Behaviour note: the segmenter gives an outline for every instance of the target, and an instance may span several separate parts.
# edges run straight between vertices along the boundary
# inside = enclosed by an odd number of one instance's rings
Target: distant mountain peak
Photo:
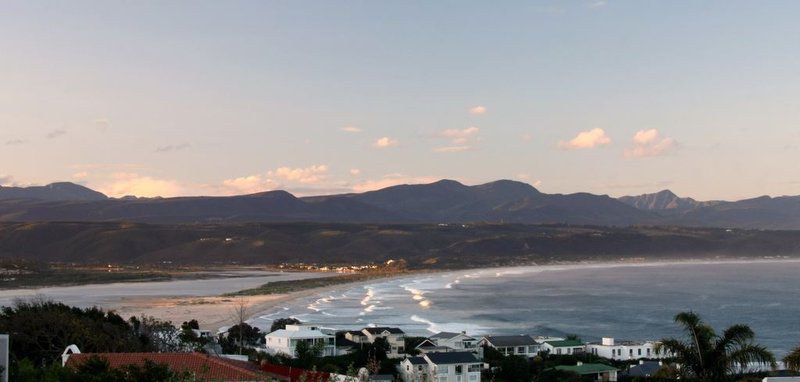
[[[95,201],[108,199],[106,195],[81,185],[69,182],[57,182],[42,186],[18,187],[4,187],[0,186],[0,199],[32,199],[52,201]]]
[[[655,211],[684,211],[709,205],[709,202],[699,202],[694,199],[686,197],[680,197],[669,189],[665,189],[655,193],[643,194],[636,196],[624,196],[617,199],[622,202],[642,210]]]

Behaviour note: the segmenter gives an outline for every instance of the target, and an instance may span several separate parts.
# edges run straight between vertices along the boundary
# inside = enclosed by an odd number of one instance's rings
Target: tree
[[[532,377],[531,366],[525,357],[521,356],[512,355],[503,358],[500,363],[500,371],[498,375],[503,381],[531,381]]]
[[[783,361],[787,369],[796,372],[800,372],[800,345],[794,349],[790,353],[783,358]]]
[[[322,352],[325,343],[319,343],[312,345],[308,341],[299,340],[295,347],[295,360],[294,362],[297,367],[305,368],[307,369],[311,367]]]
[[[144,350],[141,340],[136,334],[129,323],[113,312],[106,312],[96,307],[82,309],[38,298],[28,301],[17,300],[13,306],[0,309],[0,332],[11,334],[12,339],[10,348],[12,371],[18,361],[27,358],[37,367],[49,364],[57,360],[61,353],[68,345],[75,344],[84,352],[135,352]]]
[[[248,307],[248,303],[246,299],[242,296],[240,296],[235,305],[233,309],[232,316],[236,324],[239,328],[243,328],[245,324],[246,325],[245,321],[247,318]],[[233,334],[237,337],[238,352],[241,356],[244,343],[244,330],[238,330],[234,333],[231,333],[229,329],[229,336]]]
[[[199,324],[197,320],[193,319],[187,322],[183,322],[181,326],[181,330],[178,336],[183,348],[194,351],[202,351],[204,347],[208,342],[208,339],[200,337],[197,332],[199,329]]]
[[[726,381],[733,374],[753,364],[775,367],[775,356],[764,347],[754,343],[755,334],[748,325],[734,325],[726,329],[722,335],[717,335],[713,328],[702,320],[699,315],[691,311],[678,313],[673,320],[682,327],[686,334],[686,340],[671,338],[663,339],[656,347],[656,352],[666,352],[672,354],[682,366],[682,372],[701,381],[706,382]]]
[[[282,329],[285,329],[286,325],[296,325],[301,323],[298,319],[292,318],[281,318],[274,320],[271,326],[270,331],[271,332]]]
[[[161,352],[174,352],[182,350],[179,332],[175,326],[169,321],[163,321],[151,316],[142,315],[141,318],[132,317],[128,320],[134,331],[139,337],[146,351]]]

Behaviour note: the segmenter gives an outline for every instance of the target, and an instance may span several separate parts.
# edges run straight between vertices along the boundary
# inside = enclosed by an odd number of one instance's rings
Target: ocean
[[[750,325],[756,333],[758,341],[780,356],[800,344],[800,261],[766,261],[616,264],[586,264],[501,268],[415,275],[336,289],[320,295],[296,300],[258,315],[251,322],[265,329],[277,317],[293,317],[328,328],[353,329],[371,325],[400,327],[411,335],[425,336],[440,331],[467,331],[470,335],[507,334],[560,335],[575,334],[588,341],[608,337],[629,340],[650,340],[681,334],[672,319],[677,312],[694,310],[720,331],[729,324],[742,323]]]

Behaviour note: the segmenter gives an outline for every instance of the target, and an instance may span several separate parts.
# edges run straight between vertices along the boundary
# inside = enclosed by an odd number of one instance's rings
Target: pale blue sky
[[[606,1],[456,1],[383,1],[53,2],[7,1],[0,3],[0,183],[28,185],[69,179],[117,196],[125,194],[154,195],[232,194],[279,188],[303,194],[364,190],[394,183],[450,178],[473,184],[501,178],[525,180],[546,192],[590,192],[617,196],[668,189],[701,199],[800,194],[800,3],[792,1]],[[480,105],[484,113],[469,113]]]

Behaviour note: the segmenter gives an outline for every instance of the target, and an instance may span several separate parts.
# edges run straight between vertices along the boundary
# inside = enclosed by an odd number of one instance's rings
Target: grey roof
[[[434,353],[427,353],[425,356],[432,362],[437,365],[450,364],[473,363],[481,363],[472,352],[436,352]]]
[[[414,365],[421,365],[421,364],[425,365],[428,363],[427,362],[423,357],[415,356],[416,357],[411,357],[407,358],[409,362]]]
[[[366,327],[368,328],[363,329],[372,334],[379,334],[385,331],[387,331],[392,334],[404,334],[404,333],[400,328],[386,327]]]
[[[434,344],[434,343],[427,339],[426,339],[416,346],[416,348],[434,348],[438,346]]]
[[[630,368],[625,374],[632,377],[649,377],[656,373],[662,366],[659,362],[655,361],[647,361],[640,364],[632,366]]]
[[[527,335],[513,335],[509,336],[488,336],[484,338],[492,345],[502,347],[509,346],[520,346],[537,345],[537,342],[531,336]]]
[[[445,339],[449,339],[457,336],[463,333],[445,332],[440,332],[438,333],[433,335],[428,338]]]

